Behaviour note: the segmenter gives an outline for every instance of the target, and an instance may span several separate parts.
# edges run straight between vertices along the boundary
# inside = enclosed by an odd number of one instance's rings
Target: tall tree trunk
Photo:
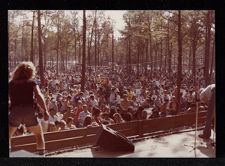
[[[190,43],[189,52],[188,65],[188,71],[191,71],[192,67],[192,47]]]
[[[97,55],[97,59],[96,58],[95,56],[95,71],[96,69],[96,63],[97,63],[98,67],[99,65],[101,53],[100,40],[100,31],[98,28],[97,33],[98,31],[98,37],[97,41],[98,45]],[[97,62],[96,61],[96,60],[98,61]]]
[[[81,87],[81,91],[84,92],[85,84],[85,78],[86,66],[85,62],[86,64],[85,60],[86,62],[86,17],[85,10],[83,10],[83,50],[82,65],[82,76]]]
[[[165,54],[166,58],[165,59],[166,63],[165,61],[166,65],[168,60],[168,72],[170,77],[171,67],[171,63],[170,59],[171,61],[170,57],[171,59],[170,54],[170,43],[169,38],[170,40],[169,36],[170,38],[169,24],[169,20],[168,18],[167,31],[167,53]]]
[[[131,36],[129,36],[128,45],[128,62],[129,68],[128,66],[129,72],[130,73],[132,68],[131,63],[132,65],[131,58],[131,50],[132,40]]]
[[[22,25],[22,32],[21,45],[21,58],[20,56],[22,62],[23,59],[25,59],[24,54],[24,25]]]
[[[190,31],[191,31],[191,37],[192,41],[191,39],[192,46],[192,50],[191,48],[192,52],[192,77],[195,78],[196,76],[196,59],[197,43],[197,34],[198,36],[197,32],[198,33],[197,29],[196,20],[193,20]]]
[[[151,68],[150,77],[152,77],[153,67],[153,62],[152,49],[152,37],[151,33],[149,34],[150,46],[149,50],[150,56],[150,61],[151,63],[150,64]]]
[[[34,59],[33,48],[33,33],[34,27],[35,15],[35,11],[33,11],[33,17],[31,31],[31,48],[30,57],[30,61],[34,63]]]
[[[66,61],[65,64],[65,70],[67,73],[68,60],[68,47],[66,46],[65,50],[66,48],[65,54],[66,52],[65,57],[66,58],[65,61]],[[68,44],[67,43],[67,45],[68,45]]]
[[[114,32],[112,32],[112,71],[114,71]]]
[[[165,48],[164,57],[164,73],[168,72],[167,71],[167,59],[168,55],[167,57],[168,54],[166,49]]]
[[[97,22],[95,25],[95,31],[94,44],[94,56],[95,64],[96,64],[97,50],[97,41],[98,43],[97,38]]]
[[[16,38],[14,39],[15,47],[14,45],[15,55],[17,55],[17,39]],[[17,64],[17,57],[15,57],[14,62],[14,66],[18,65]]]
[[[211,61],[210,75],[210,78],[211,82],[209,83],[213,83],[214,81],[213,79],[212,81],[213,70],[214,66],[213,68],[214,61],[215,51],[215,40],[213,40],[212,54]]]
[[[44,66],[43,64],[44,71],[46,68],[47,59],[46,52],[46,39],[44,39],[43,48],[43,60],[44,64],[43,62]]]
[[[168,63],[168,67],[169,77],[171,75],[172,69],[172,50],[173,46],[171,41],[169,48],[169,56]]]
[[[149,43],[147,38],[146,40],[146,44],[145,57],[145,75],[147,75],[148,61],[148,49]]]
[[[79,36],[79,53],[78,62],[81,63],[81,40]],[[80,34],[80,36],[81,36],[81,35]]]
[[[160,38],[160,74],[162,71],[162,63],[163,51],[162,47],[163,43],[162,42],[162,38]]]
[[[182,77],[182,40],[181,25],[181,12],[179,9],[178,14],[178,60],[177,75],[177,92],[176,97],[177,95],[176,100],[177,98],[176,102],[177,100],[176,108],[176,112],[179,112],[181,108],[180,105],[180,99],[181,97],[180,92]]]
[[[58,77],[59,71],[59,48],[60,42],[60,38],[59,25],[57,25],[57,49],[56,47],[57,55],[56,59],[57,57],[56,62],[56,74]]]
[[[95,28],[96,30],[96,12],[95,10],[95,14],[92,27],[90,39],[88,42],[88,62],[89,76],[91,73],[90,67],[91,65],[91,54],[90,56],[91,48],[92,40],[94,29]]]
[[[41,17],[40,10],[38,10],[38,15],[37,20],[38,18],[37,22],[38,20],[38,35],[39,51],[39,71],[41,82],[41,87],[43,86],[44,82],[44,77],[43,64],[43,60],[42,49],[41,34],[42,34],[41,29]]]
[[[77,40],[76,33],[76,29],[74,27],[74,60],[76,64],[77,56],[76,54],[78,53],[76,53],[77,51]]]
[[[211,30],[211,20],[212,14],[211,16],[211,11],[209,10],[207,14],[206,21],[206,29],[205,44],[205,66],[204,75],[206,87],[209,83],[209,62],[210,52],[210,48],[211,32],[210,34]]]
[[[137,76],[139,76],[139,70],[140,56],[140,39],[138,39],[137,50]]]

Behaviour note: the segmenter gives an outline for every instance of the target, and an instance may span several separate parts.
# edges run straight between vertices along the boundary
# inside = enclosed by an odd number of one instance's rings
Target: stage
[[[130,158],[155,158],[159,157],[180,158],[215,158],[215,147],[211,145],[214,136],[213,133],[209,140],[204,140],[200,138],[197,138],[197,143],[196,150],[193,149],[195,137],[195,131],[189,131],[191,132],[186,132],[157,137],[159,138],[150,138],[134,142],[135,147],[135,151],[132,153],[116,152],[112,152],[101,149],[89,148],[81,149],[68,152],[65,152],[48,156],[46,157],[77,157],[82,158],[89,157],[87,158],[100,157],[110,157],[115,158],[113,157]],[[198,134],[202,133],[202,131],[198,131]]]

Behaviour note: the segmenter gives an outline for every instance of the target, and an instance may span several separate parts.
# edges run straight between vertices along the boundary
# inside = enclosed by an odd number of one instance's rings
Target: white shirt
[[[205,89],[204,88],[200,94],[200,101],[205,102],[203,103],[208,103],[211,97],[212,92],[211,94],[211,92],[214,87],[215,89],[215,84],[210,84],[212,85],[208,85]]]
[[[81,113],[80,111],[79,118],[78,119],[81,125],[83,125],[83,123],[85,119],[88,115],[92,115],[91,114],[88,110],[87,112],[83,111]]]

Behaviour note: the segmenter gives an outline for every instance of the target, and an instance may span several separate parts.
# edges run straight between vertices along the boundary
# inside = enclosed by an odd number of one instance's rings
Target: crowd
[[[41,88],[41,90],[44,95],[47,107],[49,111],[49,119],[45,121],[41,114],[37,114],[38,119],[42,126],[43,131],[46,132],[59,131],[94,126],[98,126],[102,124],[113,124],[145,119],[160,117],[164,117],[181,113],[182,112],[195,111],[196,100],[194,79],[190,73],[183,74],[181,88],[181,109],[176,111],[176,93],[177,89],[176,82],[177,77],[175,72],[169,74],[156,71],[150,76],[150,74],[137,76],[132,69],[128,75],[125,68],[118,68],[113,72],[109,69],[98,69],[96,72],[92,71],[91,76],[87,71],[86,76],[85,92],[81,92],[80,80],[80,70],[71,70],[65,73],[56,76],[56,70],[49,68],[45,70],[44,80],[44,84]],[[19,135],[27,133],[25,125],[19,125],[17,132],[13,135]],[[199,88],[204,87],[202,74],[198,72]],[[207,106],[203,105],[199,108],[204,109]],[[40,84],[40,80],[37,76],[37,83]]]

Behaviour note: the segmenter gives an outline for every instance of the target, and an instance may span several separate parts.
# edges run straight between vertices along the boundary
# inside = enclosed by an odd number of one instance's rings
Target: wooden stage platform
[[[156,138],[151,138],[140,141],[134,143],[135,147],[135,151],[132,153],[112,152],[101,149],[88,148],[57,154],[52,155],[46,157],[68,157],[91,158],[95,157],[100,158],[104,157],[109,158],[121,157],[124,158],[159,158],[163,157],[168,158],[166,157],[173,158],[215,158],[215,146],[210,145],[213,141],[213,134],[209,140],[204,140],[200,138],[197,138],[197,146],[196,150],[193,150],[195,134],[195,130],[190,132],[186,132],[175,134],[160,137]],[[198,131],[199,135],[202,131]]]

